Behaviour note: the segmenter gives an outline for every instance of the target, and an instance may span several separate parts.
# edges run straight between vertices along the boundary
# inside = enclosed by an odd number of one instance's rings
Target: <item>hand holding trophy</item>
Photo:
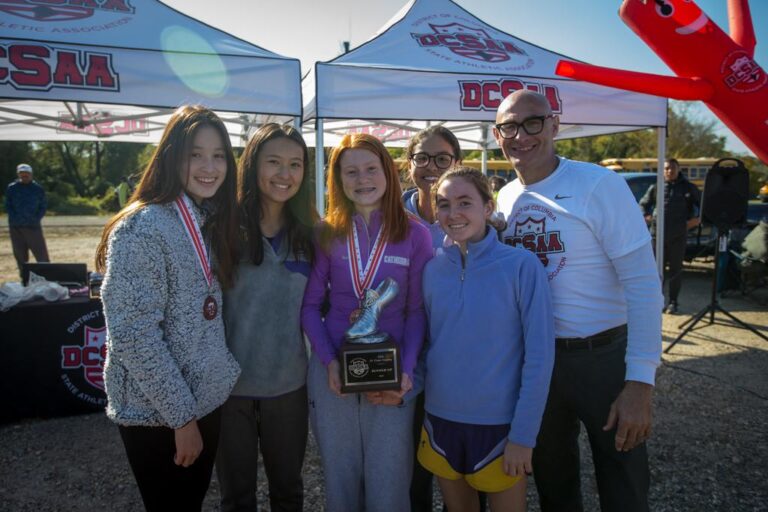
[[[399,288],[395,280],[387,277],[376,289],[365,289],[364,300],[359,314],[353,313],[353,325],[345,332],[345,341],[340,350],[341,389],[342,393],[390,390],[400,390],[401,386],[400,353],[396,345],[388,333],[380,332],[377,324],[382,311],[398,294]]]

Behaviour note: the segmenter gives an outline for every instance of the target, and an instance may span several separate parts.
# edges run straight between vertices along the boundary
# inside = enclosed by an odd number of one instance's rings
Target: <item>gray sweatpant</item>
[[[327,512],[375,512],[410,511],[409,490],[412,472],[413,452],[412,425],[415,401],[411,401],[402,406],[371,405],[363,395],[352,394],[339,398],[328,388],[327,370],[314,354],[310,362],[308,376],[308,389],[310,409],[310,421],[314,435],[318,443],[325,477],[326,505]]]

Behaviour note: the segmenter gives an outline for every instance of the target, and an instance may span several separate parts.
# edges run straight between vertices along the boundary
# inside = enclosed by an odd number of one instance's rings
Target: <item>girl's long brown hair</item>
[[[185,188],[181,178],[181,167],[188,164],[189,152],[196,134],[200,128],[207,126],[217,130],[225,147],[227,170],[224,181],[211,200],[215,210],[203,228],[204,236],[210,237],[212,258],[215,262],[214,269],[222,286],[227,287],[232,283],[234,269],[238,260],[237,244],[236,193],[236,166],[228,133],[223,123],[215,113],[202,106],[182,106],[172,115],[135,191],[126,206],[107,223],[96,251],[96,270],[105,272],[109,236],[120,221],[150,204],[164,204],[175,200]]]
[[[304,171],[299,189],[283,208],[286,221],[286,238],[296,258],[301,251],[310,262],[313,258],[312,229],[319,217],[315,208],[313,189],[311,185],[308,152],[306,144],[300,133],[293,127],[270,123],[261,127],[252,137],[247,144],[239,162],[238,171],[238,207],[245,238],[248,243],[249,257],[253,264],[258,265],[263,261],[263,243],[260,222],[262,216],[258,169],[258,160],[260,153],[267,142],[280,138],[293,139],[301,148],[303,153]]]
[[[353,203],[344,193],[341,178],[340,160],[344,152],[350,149],[363,149],[375,154],[381,162],[386,177],[386,190],[382,198],[383,234],[388,242],[400,242],[406,237],[408,228],[408,216],[401,202],[401,189],[397,171],[393,160],[384,146],[379,140],[368,134],[358,133],[345,135],[337,147],[333,149],[328,163],[329,171],[327,180],[328,198],[328,212],[325,218],[324,228],[321,232],[321,244],[327,249],[332,239],[346,237],[350,232],[355,208]]]

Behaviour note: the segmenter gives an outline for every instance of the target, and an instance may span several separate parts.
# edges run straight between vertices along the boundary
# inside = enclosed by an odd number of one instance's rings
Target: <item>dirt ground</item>
[[[50,258],[52,262],[69,263],[87,263],[89,272],[94,270],[94,257],[95,249],[100,239],[103,226],[110,217],[96,216],[46,216],[43,220],[43,227]],[[19,280],[18,273],[9,238],[7,216],[0,216],[0,283]]]
[[[736,327],[725,315],[717,313],[713,326],[703,322],[664,356],[656,378],[654,435],[648,443],[651,471],[651,511],[768,511],[768,343],[748,330]],[[27,419],[0,426],[0,511],[80,511],[106,509],[120,511],[142,510],[140,498],[125,458],[116,428],[101,413],[53,419]],[[53,217],[45,229],[53,261],[89,261],[89,269],[103,219],[71,220]],[[699,262],[686,268],[679,316],[664,315],[663,338],[665,348],[678,335],[680,323],[710,302],[711,265]],[[768,289],[762,288],[747,296],[729,290],[720,302],[730,312],[768,336]],[[322,474],[315,444],[311,439],[305,463],[305,511],[323,510]],[[586,437],[582,436],[585,507],[590,511],[599,510]],[[0,281],[15,279],[15,268],[6,231],[0,230]],[[206,511],[218,510],[219,488],[214,476],[204,507]],[[539,510],[533,483],[529,483],[529,510]],[[262,470],[259,497],[264,510],[268,510]]]

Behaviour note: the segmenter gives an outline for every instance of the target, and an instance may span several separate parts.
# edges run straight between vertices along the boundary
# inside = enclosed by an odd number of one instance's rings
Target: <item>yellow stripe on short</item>
[[[492,493],[506,490],[514,486],[523,477],[511,477],[503,472],[503,454],[475,473],[465,475],[454,470],[445,458],[433,448],[426,429],[422,427],[417,457],[420,464],[429,471],[439,477],[451,480],[457,480],[464,478],[470,486],[479,491]]]

